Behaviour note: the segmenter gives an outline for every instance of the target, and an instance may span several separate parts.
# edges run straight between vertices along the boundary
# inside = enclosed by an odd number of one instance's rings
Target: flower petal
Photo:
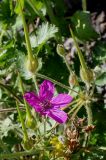
[[[39,97],[43,100],[47,99],[45,100],[51,100],[52,96],[53,98],[54,91],[54,87],[53,83],[49,82],[51,81],[46,80],[44,81],[43,82],[40,86]]]
[[[63,112],[65,111],[60,110],[56,110],[58,109],[50,111],[48,115],[46,116],[50,117],[56,121],[56,122],[61,123],[65,123],[67,119],[68,118],[67,113]]]
[[[36,96],[34,92],[28,92],[24,94],[24,98],[29,104],[31,106],[37,111],[35,112],[41,112],[42,110],[42,106],[40,105],[40,101],[38,96],[37,95]]]
[[[66,94],[59,94],[55,97],[53,97],[50,103],[58,108],[65,107],[65,105],[69,104],[72,100],[73,99],[70,95]]]

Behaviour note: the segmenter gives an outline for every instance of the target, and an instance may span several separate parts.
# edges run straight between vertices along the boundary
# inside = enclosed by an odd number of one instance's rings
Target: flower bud
[[[57,47],[57,52],[60,56],[64,57],[65,55],[65,50],[63,45],[62,44],[58,44]]]
[[[38,61],[36,57],[31,57],[33,58],[27,58],[26,63],[26,67],[29,72],[34,73],[35,73],[38,68]]]
[[[28,128],[35,129],[36,125],[33,117],[28,117],[30,116],[26,115],[26,125]]]
[[[34,140],[31,138],[25,139],[25,137],[22,143],[23,148],[26,150],[31,150],[33,148],[34,144]]]
[[[80,68],[80,74],[82,81],[88,84],[90,84],[93,80],[93,71],[91,69],[87,69],[85,70],[82,68]]]
[[[70,74],[69,79],[69,85],[72,86],[78,85],[77,75],[76,77],[75,73],[71,73],[73,74]]]

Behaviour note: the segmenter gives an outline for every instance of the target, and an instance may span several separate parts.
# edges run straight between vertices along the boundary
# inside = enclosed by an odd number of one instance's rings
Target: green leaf
[[[46,8],[44,3],[40,1],[36,0],[29,0],[31,1],[27,0],[26,1],[31,8],[34,12],[34,14],[35,12],[37,16],[38,16],[43,20],[45,20],[45,17],[44,17],[46,14]]]
[[[106,72],[103,73],[96,79],[95,84],[99,86],[101,86],[106,85]]]
[[[94,63],[98,65],[104,62],[105,62],[106,58],[106,42],[102,42],[100,41],[99,43],[98,41],[93,49],[92,54]]]
[[[39,48],[39,45],[44,45],[48,39],[49,39],[55,36],[55,33],[58,32],[57,26],[56,28],[55,25],[50,24],[47,22],[48,23],[43,23],[39,28],[39,30],[38,28],[36,35],[37,33],[37,36],[33,35],[32,34],[30,38],[32,46],[33,47],[37,47],[38,46]]]
[[[89,12],[77,11],[71,18],[72,25],[74,33],[78,39],[83,40],[81,41],[86,41],[96,39],[98,38],[98,34],[97,33],[92,26],[90,17],[90,13]]]
[[[24,0],[19,0],[19,2],[18,0],[15,8],[15,12],[16,14],[20,14],[20,6],[21,4],[22,10],[24,7]],[[20,1],[20,4],[19,3]]]
[[[11,120],[9,120],[11,119],[7,117],[5,120],[1,121],[0,122],[0,136],[1,138],[6,137],[8,136],[8,132],[11,131],[15,131],[15,129],[18,129],[19,131],[19,124],[13,124]]]
[[[14,20],[15,16],[11,13],[13,12],[11,6],[12,8],[11,3],[11,2],[7,0],[2,0],[2,2],[0,2],[0,21],[2,24],[3,25],[4,24],[5,25],[9,24],[7,25],[11,25],[11,21],[13,23],[15,19]]]

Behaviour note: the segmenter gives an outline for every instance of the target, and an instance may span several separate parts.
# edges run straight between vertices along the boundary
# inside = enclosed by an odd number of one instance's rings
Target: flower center
[[[48,100],[44,100],[43,103],[43,107],[44,109],[48,109],[51,108],[51,104]]]

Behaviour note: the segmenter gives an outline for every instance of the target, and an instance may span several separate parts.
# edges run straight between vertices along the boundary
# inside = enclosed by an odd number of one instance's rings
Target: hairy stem
[[[70,30],[72,37],[74,41],[75,46],[77,50],[78,55],[82,68],[86,71],[87,70],[87,66],[85,62],[84,58],[80,49],[77,42],[73,32],[71,28],[70,29]]]
[[[8,112],[12,112],[18,110],[15,108],[7,108],[9,109],[5,108],[7,109],[0,109],[0,113]],[[20,107],[21,110],[25,110],[24,107]]]
[[[27,104],[25,99],[24,98],[24,102],[26,109],[26,113],[27,113],[29,118],[33,117],[31,116],[31,112],[29,107],[28,104]],[[21,77],[20,78],[20,74],[18,74],[19,79],[19,83],[21,90],[23,97],[24,95],[24,89]]]
[[[39,91],[39,90],[36,77],[34,74],[32,78],[35,86],[35,88],[38,95]]]
[[[24,136],[24,140],[28,140],[28,136],[25,124],[23,118],[23,117],[19,108],[19,106],[17,102],[16,100],[16,103],[17,109],[19,116],[22,126],[22,128]]]
[[[86,0],[82,0],[82,7],[83,11],[86,11],[87,9],[87,4]]]
[[[70,88],[70,87],[63,84],[49,77],[39,73],[36,73],[36,76],[41,78],[44,79],[45,79],[49,80],[55,84],[67,90],[71,90],[76,93],[79,94],[78,92]]]
[[[72,115],[71,119],[73,120],[83,105],[84,103],[83,102],[79,102],[79,105],[78,103],[77,108]]]
[[[4,154],[0,154],[0,159],[11,159],[11,160],[15,158],[15,159],[19,160],[19,157],[23,156],[32,155],[36,155],[42,152],[44,150],[42,149],[38,149],[40,150],[37,149],[35,150],[27,151],[12,153]],[[52,148],[50,147],[46,148],[49,150],[52,150]]]
[[[37,8],[34,3],[35,2],[31,0],[27,0],[27,3],[31,6],[34,11],[41,19],[41,20],[46,21],[46,19],[43,15]]]
[[[73,105],[75,106],[68,112],[68,115],[78,108],[81,103],[79,99],[76,104],[77,105]]]
[[[72,68],[71,70],[70,66],[67,61],[66,57],[65,56],[63,57],[66,64],[68,70],[70,74],[73,73]]]
[[[22,103],[21,99],[17,96],[15,94],[10,87],[1,83],[0,84],[1,88],[3,88],[11,94],[9,95],[12,95],[14,99],[18,101],[20,103]]]
[[[29,37],[28,32],[28,30],[25,19],[22,8],[20,0],[18,0],[20,7],[20,11],[22,18],[23,25],[24,29],[25,37],[27,48],[29,60],[30,59],[34,58],[33,57],[31,46]]]
[[[88,106],[87,104],[85,107],[87,115],[88,122],[88,126],[91,125],[92,125],[92,111],[90,105]]]

